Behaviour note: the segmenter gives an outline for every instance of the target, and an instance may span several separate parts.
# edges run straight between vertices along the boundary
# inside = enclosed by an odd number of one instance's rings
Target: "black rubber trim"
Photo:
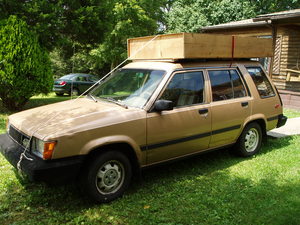
[[[233,126],[217,130],[213,131],[212,130],[212,135],[219,134],[225,132],[227,132],[233,130],[238,129],[242,126],[240,125],[235,125],[237,126]]]
[[[176,144],[180,143],[197,139],[207,137],[211,135],[219,134],[225,132],[227,132],[233,130],[238,129],[242,126],[241,125],[237,125],[235,126],[229,127],[217,130],[210,132],[203,133],[187,137],[168,141],[155,144],[153,144],[146,146],[141,146],[141,151],[144,151],[153,149],[163,147],[170,145]]]
[[[174,144],[178,144],[179,143],[193,140],[209,136],[212,134],[209,132],[205,133],[204,133],[191,136],[183,138],[173,140],[165,142],[154,144],[146,146],[141,147],[141,149],[146,150],[150,150],[156,148],[162,147]]]
[[[277,128],[281,127],[285,125],[288,118],[282,114],[281,113],[278,117],[278,120],[276,128],[277,126]]]
[[[173,71],[179,72],[177,71],[182,71],[197,70],[212,69],[235,69],[238,67],[236,66],[232,67],[222,66],[210,66],[212,67],[207,66],[205,67],[194,67],[182,68],[176,69]]]
[[[278,119],[278,115],[276,116],[275,116],[267,118],[267,121],[271,121],[276,120]]]
[[[275,89],[280,101],[281,106],[283,106],[283,103],[280,95],[278,90],[276,86],[274,84]]]

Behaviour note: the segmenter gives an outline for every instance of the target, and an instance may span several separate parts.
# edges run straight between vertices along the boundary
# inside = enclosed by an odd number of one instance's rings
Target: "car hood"
[[[71,135],[77,132],[100,127],[107,126],[118,123],[135,119],[140,119],[145,116],[145,110],[134,108],[125,108],[114,103],[102,101],[95,102],[91,99],[87,98],[81,98],[79,99],[66,101],[35,108],[14,114],[9,117],[9,123],[28,136],[34,136],[42,140],[51,140],[63,135]]]

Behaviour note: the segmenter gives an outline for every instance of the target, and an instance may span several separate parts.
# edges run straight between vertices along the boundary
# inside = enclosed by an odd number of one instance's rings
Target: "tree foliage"
[[[15,15],[24,20],[38,35],[40,44],[50,52],[53,70],[57,76],[72,72],[85,72],[101,75],[127,57],[126,50],[126,39],[139,36],[152,35],[157,33],[186,32],[196,32],[203,26],[211,25],[249,18],[265,13],[300,8],[300,0],[100,0],[0,0],[0,19],[6,19],[11,15]]]
[[[197,32],[200,28],[208,25],[212,25],[245,19],[255,17],[256,15],[281,11],[294,9],[300,7],[300,0],[208,0],[175,0],[172,4],[169,11],[166,16],[166,29],[168,33],[177,32]]]
[[[232,0],[198,0],[194,1],[190,0],[178,0],[174,2],[174,3],[167,17],[166,18],[167,32],[197,32],[201,28],[205,26],[219,24],[251,17],[255,15],[254,8],[248,1]]]
[[[103,36],[106,29],[107,24],[107,5],[109,1],[87,0],[25,0],[0,0],[0,8],[1,10],[0,19],[6,19],[11,15],[15,15],[24,20],[39,36],[39,40],[42,46],[47,48],[48,50],[52,50],[56,47],[72,46],[73,42],[76,42],[84,44],[99,43],[103,40]]]
[[[21,108],[34,94],[47,93],[52,89],[53,82],[49,57],[45,50],[40,47],[36,34],[32,32],[26,23],[15,16],[11,16],[6,20],[1,21],[0,32],[0,96],[5,107],[11,110],[16,110]]]
[[[300,8],[300,1],[298,0],[246,0],[248,1],[253,5],[255,9],[255,13],[258,15],[260,14],[264,14],[282,11],[295,9]]]
[[[156,33],[158,28],[158,24],[157,21],[162,18],[161,4],[158,5],[159,1],[152,0],[139,0],[141,1],[133,0],[121,0],[112,2],[112,6],[110,18],[111,18],[110,25],[111,25],[105,34],[105,38],[103,42],[97,48],[92,50],[91,54],[97,62],[101,65],[109,63],[112,68],[127,57],[126,47],[127,48],[126,43],[128,38],[148,35],[152,35]]]

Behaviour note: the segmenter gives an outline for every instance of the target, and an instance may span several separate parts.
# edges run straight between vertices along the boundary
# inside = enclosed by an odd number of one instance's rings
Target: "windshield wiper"
[[[93,101],[97,103],[98,101],[97,100],[92,94],[88,93],[88,95]]]
[[[114,98],[108,97],[106,97],[102,98],[110,102],[114,103],[127,109],[128,109],[128,106],[123,103],[119,100],[115,100]]]

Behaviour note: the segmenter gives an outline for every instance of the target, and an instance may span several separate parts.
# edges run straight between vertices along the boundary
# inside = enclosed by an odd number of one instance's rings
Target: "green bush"
[[[32,96],[40,93],[47,94],[51,90],[53,83],[50,60],[47,52],[40,47],[36,34],[32,32],[27,24],[23,21],[15,16],[10,16],[7,20],[0,21],[0,97],[4,106],[10,110],[20,110]]]

